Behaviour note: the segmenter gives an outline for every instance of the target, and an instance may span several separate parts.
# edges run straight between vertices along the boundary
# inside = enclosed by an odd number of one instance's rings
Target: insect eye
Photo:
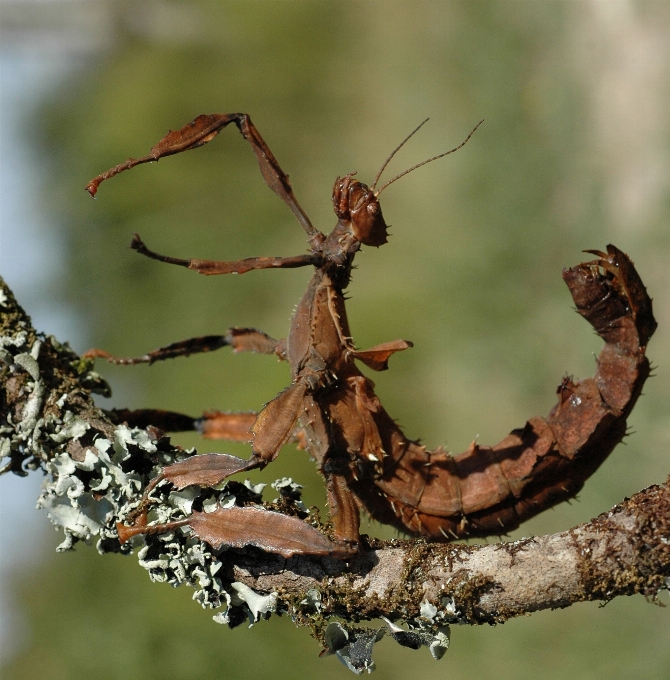
[[[367,205],[367,211],[372,215],[376,215],[379,211],[379,207],[378,203],[374,202],[376,203],[371,203]]]

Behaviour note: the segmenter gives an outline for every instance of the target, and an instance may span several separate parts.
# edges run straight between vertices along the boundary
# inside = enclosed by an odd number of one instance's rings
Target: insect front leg
[[[167,263],[185,267],[203,275],[240,274],[253,270],[279,268],[293,268],[311,265],[318,266],[322,263],[323,259],[321,254],[317,252],[290,257],[254,257],[236,261],[215,261],[195,259],[184,259],[161,255],[149,249],[136,233],[131,243],[131,248],[152,259]]]
[[[132,158],[97,176],[87,184],[86,189],[93,198],[96,194],[100,184],[107,179],[141,164],[155,162],[161,158],[199,147],[209,142],[231,123],[236,125],[243,136],[252,146],[265,182],[271,190],[281,197],[294,214],[309,237],[309,242],[316,250],[324,240],[324,235],[313,227],[309,218],[297,201],[287,174],[283,171],[274,155],[247,114],[243,113],[201,115],[177,131],[171,131],[153,147],[148,155],[137,159]]]

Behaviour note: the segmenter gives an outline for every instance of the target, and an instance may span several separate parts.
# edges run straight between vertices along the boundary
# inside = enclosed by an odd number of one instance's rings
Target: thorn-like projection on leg
[[[264,466],[264,462],[258,456],[253,456],[249,459],[243,459],[227,454],[212,453],[195,455],[165,468],[146,486],[145,497],[161,482],[165,480],[169,481],[179,490],[192,485],[207,487],[214,487],[222,482],[231,475]]]

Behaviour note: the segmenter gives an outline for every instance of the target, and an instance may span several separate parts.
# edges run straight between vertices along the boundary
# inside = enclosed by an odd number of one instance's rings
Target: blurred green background
[[[493,444],[532,415],[548,413],[562,375],[591,375],[600,342],[573,310],[560,270],[581,261],[583,248],[602,248],[611,241],[633,257],[654,299],[659,328],[648,352],[658,369],[629,423],[636,433],[613,453],[578,498],[524,525],[513,537],[565,530],[668,475],[670,444],[669,146],[670,4],[657,2],[105,2],[106,44],[26,116],[24,130],[40,150],[45,180],[33,197],[58,226],[58,241],[66,245],[67,262],[50,295],[73,305],[86,325],[86,343],[131,356],[186,337],[223,332],[229,325],[252,326],[282,338],[311,273],[305,269],[248,273],[240,277],[206,277],[140,257],[126,248],[134,231],[161,254],[212,259],[299,254],[305,250],[304,234],[290,212],[264,184],[251,150],[232,127],[204,149],[138,168],[102,186],[95,203],[82,190],[88,179],[128,157],[142,155],[167,132],[203,113],[248,112],[292,181],[298,199],[321,231],[335,226],[329,192],[336,176],[356,170],[369,183],[389,151],[426,115],[432,120],[395,158],[387,176],[458,144],[481,117],[486,121],[466,148],[401,180],[383,194],[383,210],[393,236],[387,246],[359,254],[348,307],[354,340],[361,348],[400,337],[415,341],[414,349],[392,359],[390,372],[373,376],[383,403],[411,436],[458,453],[474,439]],[[350,677],[335,658],[317,659],[318,644],[283,618],[229,632],[190,599],[191,591],[153,584],[132,557],[104,556],[81,544],[70,554],[53,554],[58,538],[50,535],[38,563],[13,575],[29,633],[1,670],[5,680],[157,679]],[[669,611],[635,597],[538,614],[493,628],[454,628],[451,649],[441,663],[384,639],[376,648],[377,678],[475,678],[666,678],[670,676]],[[270,358],[219,352],[147,367],[99,367],[114,388],[113,406],[166,408],[196,414],[208,409],[256,410],[288,383],[288,367]],[[305,454],[287,446],[277,462],[252,479],[267,482],[287,474],[305,485],[305,502],[324,506],[323,485]],[[244,448],[179,436],[182,445],[247,455]],[[367,532],[386,537],[394,534],[383,527],[366,525]],[[93,31],[80,21],[72,31]],[[73,3],[90,14],[90,3]]]

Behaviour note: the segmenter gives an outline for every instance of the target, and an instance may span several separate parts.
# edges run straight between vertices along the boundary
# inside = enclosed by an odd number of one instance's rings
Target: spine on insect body
[[[656,328],[649,297],[629,258],[613,246],[608,246],[607,253],[596,252],[598,259],[564,271],[564,277],[579,312],[594,328],[605,344],[597,360],[597,368],[594,377],[576,382],[566,377],[558,388],[558,402],[547,418],[535,417],[493,447],[479,446],[475,443],[465,452],[453,457],[440,449],[431,451],[401,436],[401,432],[386,414],[379,422],[391,447],[381,474],[373,485],[361,480],[351,486],[369,513],[379,521],[392,524],[402,531],[448,541],[462,538],[504,534],[536,514],[562,501],[572,498],[625,435],[627,419],[651,370],[645,352],[647,343]]]

